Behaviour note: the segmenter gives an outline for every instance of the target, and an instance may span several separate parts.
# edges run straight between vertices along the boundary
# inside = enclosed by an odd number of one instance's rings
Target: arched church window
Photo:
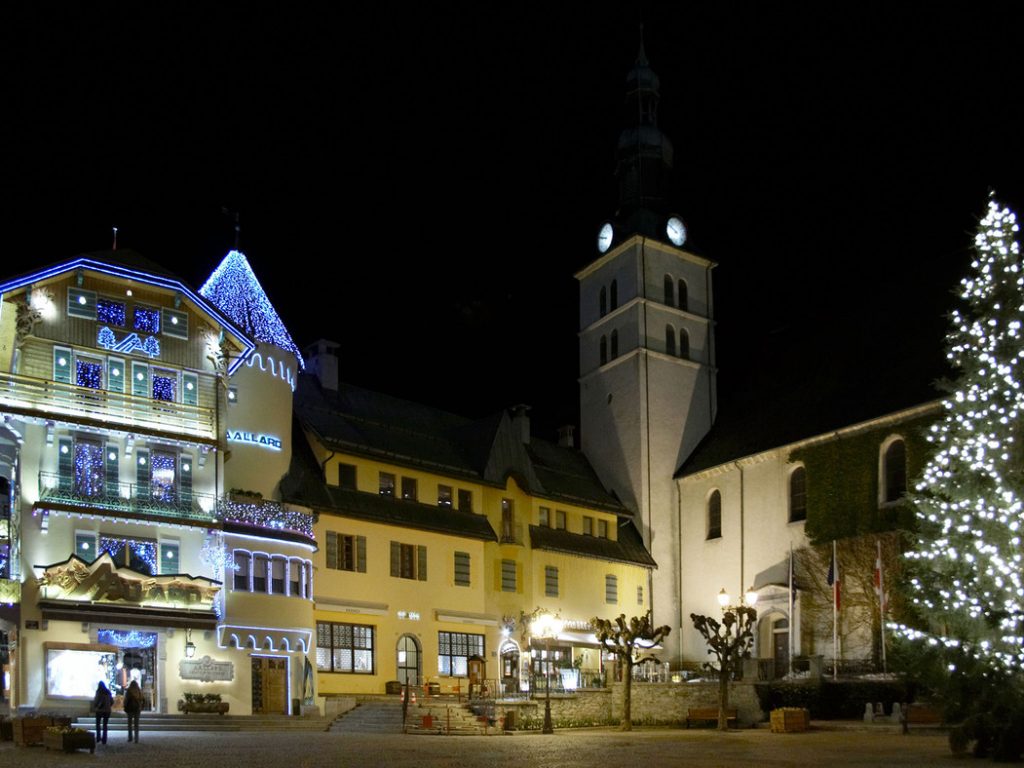
[[[676,354],[676,339],[675,330],[672,325],[667,324],[665,330],[666,350],[666,354],[673,356]]]
[[[674,294],[674,281],[671,275],[667,274],[664,277],[664,302],[666,305],[673,306],[675,305]]]
[[[618,301],[617,280],[612,280],[610,287],[610,310],[613,311],[617,309]]]
[[[685,329],[680,329],[679,334],[679,348],[678,353],[681,358],[686,359],[690,359],[690,350],[689,335]]]
[[[607,336],[602,335],[600,339],[600,364],[603,365],[607,363],[608,359],[607,352]]]
[[[806,520],[806,471],[804,467],[800,466],[795,469],[790,473],[789,484],[789,522],[796,522]]]
[[[606,316],[607,311],[607,292],[606,287],[602,286],[599,293],[599,313],[600,317]]]
[[[707,501],[707,540],[722,538],[722,533],[721,518],[722,514],[721,505],[721,493],[717,489],[712,492]]]
[[[686,282],[681,278],[678,282],[678,290],[677,294],[678,304],[678,308],[682,310],[688,310],[688,290]]]
[[[610,359],[616,359],[618,355],[618,333],[616,329],[611,332],[611,342]]]
[[[894,439],[885,449],[883,459],[883,473],[884,485],[882,499],[884,503],[899,501],[906,493],[907,489],[906,455],[905,444],[902,439]]]

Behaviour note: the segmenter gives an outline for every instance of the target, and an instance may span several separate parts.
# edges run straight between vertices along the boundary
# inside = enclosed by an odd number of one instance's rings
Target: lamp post
[[[728,685],[735,673],[739,660],[748,655],[753,638],[753,628],[757,618],[757,613],[753,606],[757,603],[757,595],[751,587],[736,605],[732,603],[732,598],[723,587],[717,598],[723,613],[721,622],[706,616],[690,614],[695,627],[702,635],[708,646],[708,653],[716,657],[719,664],[719,711],[718,730],[726,730],[728,726]]]
[[[550,642],[553,637],[557,638],[564,626],[564,621],[556,614],[552,614],[547,611],[537,611],[531,622],[531,634],[536,637],[542,637],[545,641],[545,653],[547,664],[547,669],[545,675],[546,684],[545,713],[542,734],[553,734],[550,706],[550,671],[551,659]]]

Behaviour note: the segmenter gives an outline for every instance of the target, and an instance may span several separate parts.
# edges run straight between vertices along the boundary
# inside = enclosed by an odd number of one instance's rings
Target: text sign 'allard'
[[[227,441],[256,445],[271,450],[278,451],[282,450],[281,440],[274,436],[265,434],[248,432],[241,430],[227,430]]]
[[[179,673],[182,680],[197,680],[206,682],[227,681],[233,680],[233,663],[229,661],[215,661],[208,656],[204,656],[200,659],[182,659],[179,663]]]

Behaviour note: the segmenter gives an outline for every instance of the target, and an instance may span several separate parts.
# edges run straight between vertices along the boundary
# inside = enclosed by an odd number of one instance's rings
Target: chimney
[[[520,436],[524,444],[529,444],[530,440],[530,419],[528,413],[530,406],[524,404],[520,404],[513,407],[513,415],[512,419],[514,428],[520,429]]]
[[[306,368],[316,375],[322,388],[326,390],[337,391],[339,383],[338,374],[338,362],[337,351],[340,345],[331,341],[321,339],[306,348],[304,356]]]
[[[558,427],[558,446],[565,448],[574,448],[574,425],[569,424]]]

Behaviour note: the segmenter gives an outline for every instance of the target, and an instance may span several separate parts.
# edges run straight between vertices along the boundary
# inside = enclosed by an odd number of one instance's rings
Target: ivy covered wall
[[[914,514],[910,504],[901,502],[879,505],[880,447],[889,436],[898,435],[905,440],[908,490],[912,488],[933,449],[926,439],[928,426],[939,416],[937,412],[847,435],[839,435],[834,439],[798,448],[789,453],[788,461],[803,464],[806,469],[806,516],[805,533],[812,543],[818,544],[857,535],[895,529],[911,530],[913,526]]]

